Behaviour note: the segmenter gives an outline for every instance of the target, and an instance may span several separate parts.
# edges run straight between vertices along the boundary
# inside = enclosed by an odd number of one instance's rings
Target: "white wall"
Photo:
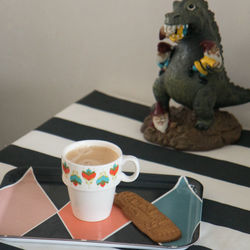
[[[0,112],[1,116],[0,129],[0,147],[6,145],[42,123],[71,103],[79,99],[94,89],[98,89],[121,96],[128,96],[137,101],[149,105],[153,103],[152,85],[158,70],[155,64],[155,54],[159,28],[163,23],[165,13],[172,10],[172,1],[168,0],[18,0],[0,0],[0,7]],[[224,57],[228,73],[232,80],[245,87],[250,87],[250,69],[249,65],[250,47],[250,2],[246,0],[235,1],[221,0],[209,0],[209,6],[215,13],[217,22],[220,28],[224,50]],[[250,110],[250,104],[241,106],[240,110]],[[235,112],[240,113],[240,119],[244,119],[244,112],[238,112],[237,107]]]

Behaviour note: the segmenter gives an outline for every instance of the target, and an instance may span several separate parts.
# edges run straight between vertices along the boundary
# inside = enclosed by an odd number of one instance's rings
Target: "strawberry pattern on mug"
[[[82,166],[73,164],[64,159],[63,158],[62,163],[62,177],[65,184],[80,190],[84,189],[89,190],[99,190],[109,188],[118,185],[122,179],[123,175],[119,175],[122,171],[120,159],[102,166],[90,165]]]
[[[85,170],[87,171],[82,171],[82,176],[86,181],[88,184],[89,182],[92,183],[91,181],[93,181],[93,180],[96,176],[96,172],[89,169]]]
[[[81,180],[80,176],[79,176],[77,171],[73,171],[71,177],[70,175],[70,180],[75,186],[80,185],[82,184],[82,180]]]
[[[115,179],[117,175],[119,169],[119,165],[115,163],[112,168],[111,167],[109,172],[113,179]]]
[[[113,165],[110,169],[104,172],[99,173],[89,168],[81,171],[81,174],[78,174],[78,171],[69,167],[66,162],[63,162],[62,166],[63,172],[64,173],[66,178],[76,187],[81,185],[85,182],[89,187],[92,186],[92,187],[96,186],[105,187],[110,181],[112,177],[113,182],[117,178],[119,169],[119,164],[115,163]],[[99,175],[98,179],[97,175]]]
[[[96,183],[99,187],[99,184],[102,188],[103,187],[108,183],[109,183],[109,178],[105,172],[104,172],[102,173],[101,173],[99,178],[97,179]]]
[[[66,175],[70,173],[70,169],[67,165],[65,161],[62,165],[62,168],[64,172]]]
[[[113,181],[117,178],[117,174],[119,169],[119,164],[115,163],[112,168],[109,169],[108,174],[106,172],[102,172],[100,173],[98,179],[96,171],[90,169],[90,168],[83,170],[82,171],[80,176],[77,171],[68,167],[66,162],[62,163],[62,168],[66,178],[69,179],[70,182],[74,184],[74,186],[82,185],[84,181],[88,186],[89,186],[93,184],[98,186],[103,187],[110,182],[111,177]],[[71,175],[68,174],[71,173]]]

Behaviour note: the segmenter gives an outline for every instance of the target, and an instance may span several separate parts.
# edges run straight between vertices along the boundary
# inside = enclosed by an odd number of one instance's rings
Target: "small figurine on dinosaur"
[[[242,88],[231,83],[224,68],[223,57],[223,52],[218,27],[214,19],[214,15],[208,8],[208,3],[204,0],[183,0],[181,1],[174,1],[173,6],[173,12],[165,14],[165,22],[160,31],[160,41],[166,38],[177,44],[172,48],[168,47],[164,42],[158,44],[158,50],[163,58],[161,71],[153,86],[153,92],[158,105],[167,112],[169,111],[169,104],[170,98],[194,111],[196,119],[195,127],[200,130],[207,130],[212,124],[214,120],[214,111],[220,108],[247,103],[250,101],[250,90]]]
[[[163,74],[168,66],[169,63],[171,58],[172,50],[173,52],[172,47],[169,43],[165,42],[159,42],[157,48],[157,57],[158,65],[160,69],[159,74],[159,76]]]
[[[204,53],[204,55],[200,60],[196,60],[191,68],[189,73],[190,77],[192,77],[194,72],[199,72],[199,76],[201,84],[202,83],[207,83],[207,78],[205,77],[209,74],[208,72],[209,70],[218,69],[218,70],[222,69],[223,64],[222,63],[222,57],[220,53],[220,49],[217,47],[216,42],[204,40],[206,41],[202,41],[200,45],[203,49]]]

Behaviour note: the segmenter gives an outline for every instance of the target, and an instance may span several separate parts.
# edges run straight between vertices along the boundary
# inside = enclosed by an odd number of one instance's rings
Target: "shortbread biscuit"
[[[155,206],[138,195],[132,192],[125,191],[127,192],[122,192],[115,195],[114,204],[121,208],[123,212],[134,224],[138,229],[144,233],[155,242],[161,243],[162,242],[168,242],[176,240],[181,237],[181,232],[179,228],[166,216],[158,210]]]

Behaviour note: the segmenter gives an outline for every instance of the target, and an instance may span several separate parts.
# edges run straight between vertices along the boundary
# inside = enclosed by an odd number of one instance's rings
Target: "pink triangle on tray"
[[[48,197],[34,176],[33,169],[30,167],[26,172],[22,178],[15,183],[7,186],[0,189],[0,235],[4,235],[21,236],[43,222],[56,213],[57,213],[57,209]]]

